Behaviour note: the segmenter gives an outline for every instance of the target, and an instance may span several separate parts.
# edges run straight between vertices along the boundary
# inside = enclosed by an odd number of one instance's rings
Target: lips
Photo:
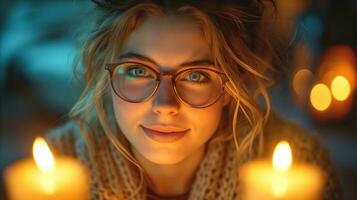
[[[186,135],[189,130],[190,129],[185,129],[177,127],[169,126],[164,126],[152,125],[148,127],[141,125],[141,127],[146,135],[150,138],[158,142],[163,143],[168,143],[177,141]]]
[[[166,133],[177,132],[181,132],[189,130],[187,129],[186,129],[179,127],[167,125],[141,125],[144,127],[148,129],[150,129],[154,131]]]

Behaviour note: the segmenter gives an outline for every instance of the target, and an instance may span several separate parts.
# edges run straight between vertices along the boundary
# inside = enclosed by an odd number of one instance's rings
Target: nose
[[[166,78],[166,77],[162,76],[162,79],[158,88],[154,96],[153,97],[152,111],[157,114],[164,115],[175,115],[178,113],[179,107],[180,106],[177,98],[176,98],[172,82],[170,76]]]

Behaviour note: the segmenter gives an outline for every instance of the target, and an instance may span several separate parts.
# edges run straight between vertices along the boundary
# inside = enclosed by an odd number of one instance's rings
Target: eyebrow
[[[127,52],[127,53],[120,55],[119,57],[120,61],[122,59],[136,59],[141,60],[152,63],[153,64],[157,66],[159,65],[152,59],[143,55],[137,54],[139,53],[131,52]],[[206,65],[213,66],[214,64],[211,60],[207,59],[201,59],[192,61],[185,62],[180,64],[179,67],[183,67],[198,66]]]

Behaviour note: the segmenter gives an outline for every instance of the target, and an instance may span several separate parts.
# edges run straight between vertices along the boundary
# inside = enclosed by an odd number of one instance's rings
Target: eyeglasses
[[[176,97],[182,102],[194,108],[202,108],[207,107],[215,103],[223,94],[225,84],[228,80],[225,74],[210,68],[199,67],[180,70],[174,73],[162,73],[151,67],[138,62],[122,62],[120,63],[108,64],[104,67],[110,73],[111,85],[116,95],[122,99],[129,102],[136,103],[147,101],[149,99],[155,94],[161,82],[161,77],[166,76],[171,76],[171,79]]]

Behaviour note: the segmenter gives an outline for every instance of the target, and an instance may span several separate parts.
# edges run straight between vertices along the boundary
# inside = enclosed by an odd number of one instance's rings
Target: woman
[[[55,130],[46,137],[55,152],[73,156],[79,159],[91,170],[91,199],[241,199],[238,169],[244,163],[257,157],[271,156],[274,145],[283,138],[289,142],[294,150],[294,159],[318,164],[325,169],[325,175],[329,177],[324,192],[324,199],[336,199],[340,198],[333,170],[328,160],[328,156],[315,139],[304,133],[299,127],[281,120],[270,112],[269,99],[266,88],[271,84],[274,70],[269,61],[274,60],[271,53],[273,48],[266,38],[267,26],[263,26],[263,17],[267,12],[265,7],[274,6],[273,2],[264,2],[256,0],[236,1],[104,1],[95,0],[101,13],[97,19],[95,30],[85,43],[82,56],[84,77],[86,86],[81,97],[70,113],[70,121],[64,126]],[[265,104],[264,109],[257,103],[259,95],[264,98]]]

